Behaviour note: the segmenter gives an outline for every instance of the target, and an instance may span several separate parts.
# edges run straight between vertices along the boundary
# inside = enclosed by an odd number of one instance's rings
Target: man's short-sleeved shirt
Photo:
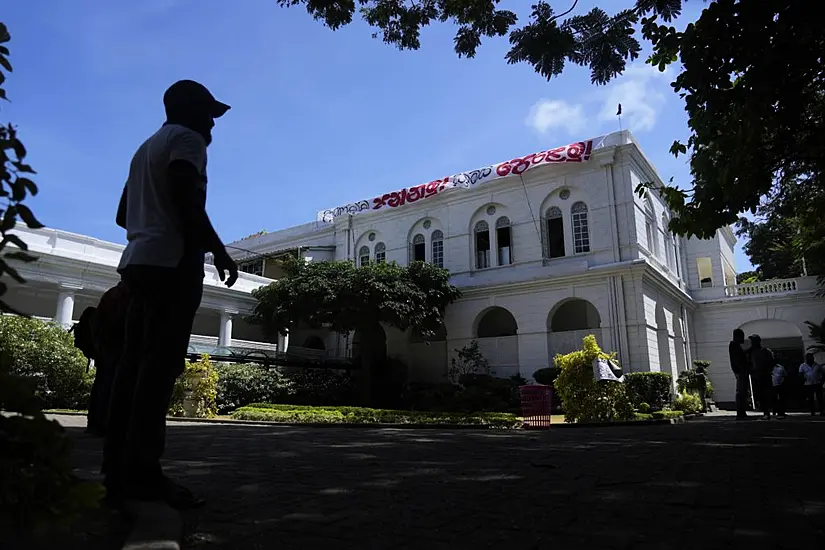
[[[173,202],[167,168],[173,160],[184,160],[192,163],[202,176],[203,191],[206,191],[206,167],[207,161],[206,142],[200,134],[183,126],[168,123],[144,142],[133,156],[126,185],[127,193],[126,224],[128,244],[122,255],[118,269],[120,270],[129,265],[146,265],[164,267],[176,267],[181,263],[185,250],[184,234]]]

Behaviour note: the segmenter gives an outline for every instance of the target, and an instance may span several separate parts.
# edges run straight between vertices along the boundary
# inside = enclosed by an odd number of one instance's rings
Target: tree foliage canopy
[[[10,233],[16,224],[18,216],[31,228],[43,227],[30,210],[23,202],[28,195],[37,195],[38,187],[29,177],[36,172],[25,162],[26,149],[18,137],[16,129],[12,124],[0,125],[0,198],[5,199],[0,205],[0,254],[4,251],[9,244],[17,248],[0,256],[0,278],[8,276],[20,283],[26,282],[8,261],[31,261],[35,258],[26,253],[27,245],[17,236]],[[0,21],[0,99],[8,100],[3,84],[6,78],[6,74],[12,71],[7,44],[11,38],[6,26]],[[7,289],[7,285],[0,279],[0,312],[9,312],[14,311],[1,300]]]
[[[805,245],[800,242],[800,236],[796,216],[782,216],[775,212],[771,211],[755,220],[741,219],[738,235],[747,237],[743,249],[756,269],[752,275],[758,280],[799,277],[807,269],[807,265],[803,265],[803,252],[799,249]],[[811,266],[815,270],[822,262],[818,262],[814,257]]]
[[[384,322],[401,330],[416,328],[424,336],[431,335],[440,328],[445,307],[460,297],[460,293],[449,281],[449,271],[430,264],[417,261],[406,267],[391,263],[374,263],[357,268],[349,261],[304,262],[291,257],[283,261],[285,277],[252,293],[259,300],[249,320],[265,327],[268,331],[285,333],[288,329],[297,325],[304,325],[314,328],[325,326],[342,333]]]
[[[720,0],[710,3],[695,23],[689,24],[682,33],[645,21],[643,25],[654,46],[653,62],[663,66],[678,59],[683,67],[672,86],[685,100],[691,134],[686,144],[675,142],[670,151],[676,155],[689,153],[693,184],[687,192],[670,186],[663,194],[677,215],[670,226],[678,232],[709,238],[721,226],[736,222],[742,211],[756,213],[762,203],[789,204],[809,210],[800,200],[801,187],[812,187],[821,191],[809,194],[808,199],[823,200],[822,171],[825,147],[821,138],[825,111],[825,88],[824,83],[825,39],[817,19],[816,2]]]
[[[650,15],[669,21],[681,14],[682,0],[638,0],[626,9],[612,15],[597,6],[586,14],[572,14],[579,0],[569,0],[563,12],[557,13],[549,3],[541,0],[534,5],[528,22],[519,27],[517,14],[512,11],[499,9],[499,0],[421,0],[410,2],[398,0],[345,0],[277,0],[280,6],[304,5],[308,13],[334,30],[351,23],[357,7],[364,21],[377,30],[373,35],[402,50],[417,50],[420,46],[421,29],[434,23],[452,23],[458,27],[454,39],[454,50],[459,57],[474,57],[483,38],[508,36],[511,47],[505,58],[509,64],[526,62],[547,79],[561,74],[567,63],[590,67],[592,82],[602,84],[624,71],[627,61],[638,58],[642,47],[635,35],[635,26],[643,16]]]

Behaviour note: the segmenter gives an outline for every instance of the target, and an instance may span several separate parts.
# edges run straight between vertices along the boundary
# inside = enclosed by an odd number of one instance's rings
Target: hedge
[[[636,420],[658,420],[680,418],[684,416],[683,412],[678,410],[663,410],[661,411],[657,411],[649,414],[639,413],[635,413]]]
[[[338,423],[361,424],[442,424],[479,425],[495,428],[515,428],[521,426],[521,422],[514,414],[504,413],[436,413],[432,412],[392,410],[342,406],[338,407],[321,407],[257,403],[238,409],[231,415],[235,419],[242,420],[265,421],[288,423]]]
[[[7,362],[8,374],[30,380],[35,384],[34,393],[41,407],[48,408],[78,409],[87,407],[93,379],[93,370],[87,372],[87,360],[74,345],[73,337],[66,329],[53,323],[37,319],[11,315],[0,315],[0,353]]]

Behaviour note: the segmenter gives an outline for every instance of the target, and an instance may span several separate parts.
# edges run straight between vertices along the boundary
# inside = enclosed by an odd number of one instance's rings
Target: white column
[[[58,294],[56,313],[54,319],[55,323],[67,328],[72,325],[74,308],[74,302],[76,289],[61,287]]]
[[[221,313],[218,345],[222,347],[228,347],[232,346],[232,325],[234,313],[235,312],[225,311]]]
[[[277,339],[277,352],[286,352],[288,348],[289,342],[289,334],[284,335],[279,333]]]

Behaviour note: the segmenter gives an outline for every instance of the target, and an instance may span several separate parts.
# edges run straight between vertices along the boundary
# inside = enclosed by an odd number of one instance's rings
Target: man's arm
[[[193,243],[202,247],[205,252],[211,252],[217,256],[226,254],[225,248],[213,227],[205,209],[206,197],[203,189],[201,175],[192,163],[181,159],[171,161],[168,170],[168,180],[170,184],[171,195],[178,212],[187,242]]]
[[[127,189],[125,185],[120,199],[116,216],[116,224],[126,230],[126,220],[127,198]]]

